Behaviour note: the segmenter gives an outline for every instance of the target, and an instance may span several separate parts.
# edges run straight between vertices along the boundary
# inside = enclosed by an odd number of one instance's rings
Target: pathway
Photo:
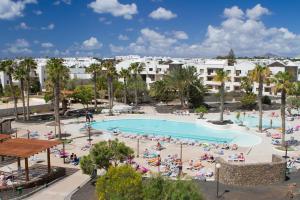
[[[80,170],[72,175],[59,181],[48,187],[27,198],[29,200],[41,200],[39,199],[48,200],[54,200],[52,199],[59,200],[63,200],[77,188],[82,184],[83,184],[89,179],[89,175],[84,175]]]

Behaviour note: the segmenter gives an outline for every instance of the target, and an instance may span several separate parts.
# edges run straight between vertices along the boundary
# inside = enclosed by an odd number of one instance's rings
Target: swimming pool
[[[226,130],[219,130],[204,126],[198,123],[180,122],[167,120],[149,119],[121,119],[115,120],[101,121],[92,123],[92,127],[99,130],[103,130],[112,131],[116,129],[124,133],[143,135],[167,136],[171,136],[172,138],[187,139],[199,141],[218,143],[235,143],[241,146],[251,146],[260,143],[261,139],[257,136],[240,131]]]
[[[242,114],[239,120],[238,120],[235,118],[230,119],[235,123],[238,124],[240,124],[240,122],[243,122],[243,126],[244,125],[248,127],[258,127],[259,122],[259,118],[258,116],[246,115],[245,118]],[[281,123],[279,119],[274,118],[266,117],[263,116],[262,123],[262,127],[265,128],[270,128],[270,121],[272,118],[272,126],[273,128],[277,128],[281,127]]]

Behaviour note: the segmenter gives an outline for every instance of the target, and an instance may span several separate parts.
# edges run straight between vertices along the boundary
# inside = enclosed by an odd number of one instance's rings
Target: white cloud
[[[42,15],[44,13],[40,10],[36,10],[32,12],[37,15]]]
[[[123,51],[124,49],[125,48],[121,46],[117,46],[115,45],[111,44],[109,45],[111,52],[115,53],[119,53]]]
[[[46,48],[51,48],[55,46],[53,44],[49,42],[44,42],[46,43],[41,43],[41,47]]]
[[[51,23],[47,26],[45,27],[40,28],[43,30],[53,30],[55,28],[55,24]]]
[[[99,20],[101,23],[108,25],[110,25],[112,22],[108,20],[104,17],[100,17]]]
[[[2,51],[6,52],[4,53],[21,54],[29,54],[33,52],[31,51],[33,50],[29,49],[30,45],[28,41],[24,39],[17,39],[14,43],[8,44],[7,43],[8,48]]]
[[[16,29],[28,30],[32,29],[24,22],[21,22],[20,24],[16,26]]]
[[[250,14],[235,6],[234,7],[225,9],[224,14],[226,17],[219,25],[215,26],[209,25],[205,36],[204,40],[196,43],[189,43],[185,40],[181,40],[180,37],[176,36],[175,31],[167,33],[163,33],[147,28],[142,29],[136,41],[120,49],[122,53],[130,53],[146,55],[175,56],[184,57],[182,56],[193,57],[205,56],[210,57],[220,55],[226,55],[231,48],[234,50],[237,55],[244,56],[249,56],[262,55],[266,53],[272,53],[284,56],[292,56],[299,55],[300,51],[300,34],[296,34],[284,27],[267,27],[260,18],[263,14],[267,14],[266,11],[253,13]],[[266,8],[260,9],[258,5],[253,8],[247,10],[266,10]]]
[[[258,19],[263,15],[269,15],[270,13],[270,11],[266,8],[263,7],[259,4],[256,5],[256,6],[251,9],[247,9],[246,14],[248,18],[252,19],[256,20],[254,19]]]
[[[175,38],[181,40],[185,40],[189,38],[187,34],[188,33],[186,33],[183,31],[173,31],[173,34]]]
[[[56,6],[61,4],[62,3],[66,3],[64,4],[71,5],[72,4],[72,0],[58,0],[54,2],[53,5],[57,5]]]
[[[94,37],[90,37],[90,38],[84,41],[83,41],[82,45],[82,49],[85,50],[94,50],[99,49],[103,46],[102,45],[98,40],[98,39]]]
[[[21,0],[17,1],[9,0],[1,0],[0,3],[0,20],[7,20],[12,19],[16,17],[20,17],[23,16],[23,12],[26,7],[27,4],[37,3],[37,1],[35,0]]]
[[[118,37],[118,39],[124,41],[129,40],[128,36],[126,35],[120,34]]]
[[[168,20],[174,18],[178,17],[177,16],[177,14],[173,13],[171,13],[173,12],[162,7],[160,7],[150,13],[149,16],[150,17],[157,20],[161,19],[164,20]]]
[[[96,0],[87,5],[89,6],[88,7],[92,8],[94,12],[102,14],[103,13],[109,13],[116,17],[123,17],[126,19],[132,19],[133,15],[137,14],[138,12],[136,4],[132,3],[133,4],[122,4],[117,1],[119,0]]]
[[[230,8],[225,8],[224,11],[224,16],[230,18],[242,18],[244,16],[244,12],[238,7],[236,6],[234,6]]]

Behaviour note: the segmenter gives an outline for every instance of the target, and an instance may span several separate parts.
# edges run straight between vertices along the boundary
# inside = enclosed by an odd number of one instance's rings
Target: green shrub
[[[271,105],[271,100],[269,96],[263,96],[262,99],[262,103],[264,104]]]
[[[244,94],[244,95],[241,100],[242,108],[251,110],[255,108],[256,104],[256,95],[252,93],[248,94]]]

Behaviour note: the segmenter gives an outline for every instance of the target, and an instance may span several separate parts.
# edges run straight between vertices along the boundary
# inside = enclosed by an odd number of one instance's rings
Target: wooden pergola
[[[25,171],[26,181],[29,181],[29,175],[28,158],[34,155],[44,151],[47,151],[47,155],[48,173],[52,172],[51,171],[50,156],[50,148],[51,148],[60,144],[62,142],[56,141],[41,140],[31,139],[17,138],[15,139],[10,139],[6,140],[1,143],[0,144],[0,156],[3,156],[14,157],[18,158],[18,167],[21,167],[21,164],[20,160],[23,159],[25,160]]]

